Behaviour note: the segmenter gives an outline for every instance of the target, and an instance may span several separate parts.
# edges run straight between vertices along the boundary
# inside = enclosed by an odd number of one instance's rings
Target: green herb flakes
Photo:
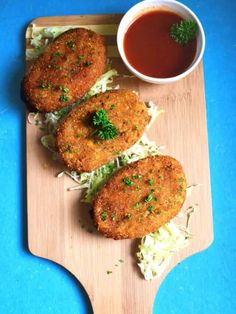
[[[142,177],[142,175],[136,174],[137,175],[132,175],[132,178],[137,179],[141,179]]]
[[[145,198],[144,202],[147,203],[151,201],[152,201],[153,197],[152,194],[150,194]]]
[[[85,61],[84,64],[85,67],[90,67],[88,66],[92,65],[92,63],[88,61]]]
[[[133,185],[133,182],[128,178],[123,178],[123,182],[126,184],[124,185],[131,186]]]
[[[153,184],[153,180],[152,179],[148,179],[147,181],[148,185],[152,186]]]
[[[53,57],[56,57],[61,56],[61,52],[57,51],[58,52],[53,53]]]
[[[139,208],[141,204],[140,202],[136,202],[133,206],[133,208]]]
[[[71,152],[71,148],[70,144],[67,143],[65,146],[64,150],[66,153],[70,153]]]
[[[69,88],[61,86],[59,86],[59,89],[65,93],[68,93],[69,92]]]
[[[151,214],[154,210],[153,206],[151,205],[149,205],[147,209]]]
[[[43,83],[39,85],[39,88],[42,90],[44,90],[48,88],[48,85],[47,84],[43,84]]]
[[[71,50],[71,51],[75,51],[76,45],[77,44],[73,41],[69,41],[66,43],[67,45]]]
[[[100,215],[100,217],[102,221],[106,221],[107,217],[107,213],[106,212],[102,212]]]
[[[59,100],[62,102],[66,102],[70,99],[69,98],[67,95],[63,94],[59,97]]]
[[[130,213],[126,214],[126,217],[129,219],[133,218],[132,217],[132,215],[133,214]]]
[[[106,110],[102,109],[96,111],[92,118],[93,125],[97,127],[95,129],[91,134],[91,136],[97,135],[103,140],[109,140],[114,138],[118,136],[118,131],[117,129],[108,118]]]
[[[113,104],[110,106],[110,110],[113,110],[116,106],[117,105]]]
[[[192,20],[183,20],[179,22],[172,25],[170,30],[170,34],[171,38],[175,40],[178,44],[182,44],[183,45],[187,44],[193,40],[196,36],[198,31],[198,27],[196,22]]]

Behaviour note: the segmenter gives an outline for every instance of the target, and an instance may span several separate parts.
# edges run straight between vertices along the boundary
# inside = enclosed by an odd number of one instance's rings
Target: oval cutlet
[[[90,30],[79,28],[66,31],[56,38],[53,42],[48,45],[42,55],[37,58],[29,69],[24,78],[22,84],[22,89],[26,102],[40,111],[45,112],[50,112],[58,110],[74,102],[84,96],[87,91],[94,85],[96,81],[104,72],[106,63],[106,54],[104,40],[102,36]]]
[[[168,222],[178,214],[185,200],[187,184],[183,170],[179,162],[173,158],[168,156],[151,156],[133,163],[118,170],[115,174],[104,186],[97,195],[93,203],[94,213],[94,222],[98,229],[104,236],[115,239],[139,238],[156,231],[164,224]]]
[[[125,90],[113,90],[92,97],[83,104],[74,108],[69,114],[66,119],[62,122],[57,131],[56,141],[59,153],[65,163],[71,170],[75,170],[79,172],[91,171],[115,158],[119,152],[124,151],[136,143],[143,133],[150,119],[145,105],[134,92]],[[103,140],[98,137],[93,135],[95,128],[92,122],[92,118],[97,111],[102,109],[106,111],[108,118],[118,131],[118,135],[114,139]]]

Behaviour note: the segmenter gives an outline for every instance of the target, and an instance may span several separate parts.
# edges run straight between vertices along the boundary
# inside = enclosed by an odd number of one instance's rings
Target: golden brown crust
[[[122,152],[132,146],[141,137],[150,118],[148,115],[147,109],[144,103],[140,101],[138,97],[134,92],[126,90],[112,90],[92,97],[85,103],[73,109],[67,117],[61,124],[58,129],[56,138],[58,150],[60,155],[68,167],[79,172],[87,171],[91,171],[115,158],[118,152]],[[92,122],[92,116],[98,109],[105,109],[109,119],[118,130],[119,134],[116,138],[106,141],[100,139],[99,144],[91,135],[94,130]]]
[[[53,42],[48,45],[43,54],[38,57],[29,69],[22,82],[22,88],[26,102],[40,111],[45,112],[50,112],[58,110],[74,102],[82,97],[94,84],[100,75],[104,72],[106,63],[106,57],[105,46],[103,37],[89,30],[81,28],[77,28],[66,31],[56,38]]]
[[[140,160],[122,168],[107,182],[97,195],[93,203],[94,213],[94,222],[98,229],[104,236],[115,239],[139,238],[153,232],[176,216],[183,204],[186,196],[186,189],[187,185],[184,173],[182,167],[178,161],[171,157],[167,156],[153,156]],[[125,179],[129,179],[132,183],[128,181],[124,182]]]

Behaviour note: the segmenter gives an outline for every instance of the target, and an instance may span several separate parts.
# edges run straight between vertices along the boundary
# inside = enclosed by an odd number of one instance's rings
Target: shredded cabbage
[[[151,280],[160,277],[161,275],[168,265],[173,254],[183,248],[189,244],[189,237],[184,234],[175,223],[171,221],[158,229],[158,231],[149,234],[141,239],[141,242],[139,246],[139,251],[137,255],[139,261],[138,265],[143,275],[146,280]]]
[[[162,109],[158,109],[157,105],[152,101],[150,101],[146,104],[148,108],[148,113],[151,118],[151,119],[148,125],[146,130],[149,130],[150,128],[153,124],[158,116],[162,113],[164,113],[164,110]]]
[[[68,190],[75,190],[86,189],[85,194],[83,200],[85,202],[91,203],[94,197],[97,192],[101,187],[110,177],[117,170],[125,165],[146,157],[151,155],[155,155],[160,154],[159,148],[156,143],[151,141],[144,135],[138,142],[129,149],[117,156],[116,159],[107,164],[102,166],[91,172],[85,172],[80,174],[79,179],[79,183]],[[68,175],[68,172],[63,172],[67,175]],[[61,173],[58,175],[61,176]]]
[[[96,83],[93,86],[87,93],[83,98],[83,100],[88,100],[90,97],[100,93],[103,92],[113,89],[113,88],[111,85],[115,76],[118,76],[118,72],[114,69],[111,69],[107,71],[107,72],[100,76]]]
[[[55,38],[61,34],[62,33],[71,28],[73,27],[71,26],[67,26],[61,27],[63,26],[57,27],[52,27],[44,28],[38,32],[37,33],[36,28],[34,24],[33,24],[32,28],[31,39],[30,43],[33,48],[34,49],[27,49],[26,52],[26,56],[27,60],[31,60],[36,58],[44,51],[50,40]]]

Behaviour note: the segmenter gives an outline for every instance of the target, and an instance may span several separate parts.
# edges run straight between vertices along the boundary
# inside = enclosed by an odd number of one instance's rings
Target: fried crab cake
[[[106,237],[116,239],[125,239],[140,238],[152,232],[157,231],[160,227],[168,222],[178,214],[185,200],[187,184],[182,167],[176,159],[168,156],[151,156],[130,164],[117,171],[114,175],[103,187],[98,193],[93,203],[94,213],[94,222],[99,231]]]
[[[126,150],[136,143],[143,133],[150,119],[146,105],[138,97],[134,92],[127,90],[112,90],[92,97],[83,104],[74,108],[60,125],[57,131],[56,141],[58,150],[60,155],[69,169],[79,172],[89,172],[117,157],[117,154]],[[103,140],[99,136],[94,134],[96,127],[93,123],[93,118],[96,113],[101,110],[106,113],[109,120],[117,131],[117,136],[111,139]]]
[[[24,78],[22,84],[23,97],[28,104],[33,107],[42,112],[50,112],[58,110],[74,102],[84,96],[87,91],[94,85],[96,81],[104,72],[106,64],[106,54],[104,40],[102,36],[90,30],[79,28],[75,28],[67,31],[63,33],[47,46],[45,50],[34,62],[29,69]]]

